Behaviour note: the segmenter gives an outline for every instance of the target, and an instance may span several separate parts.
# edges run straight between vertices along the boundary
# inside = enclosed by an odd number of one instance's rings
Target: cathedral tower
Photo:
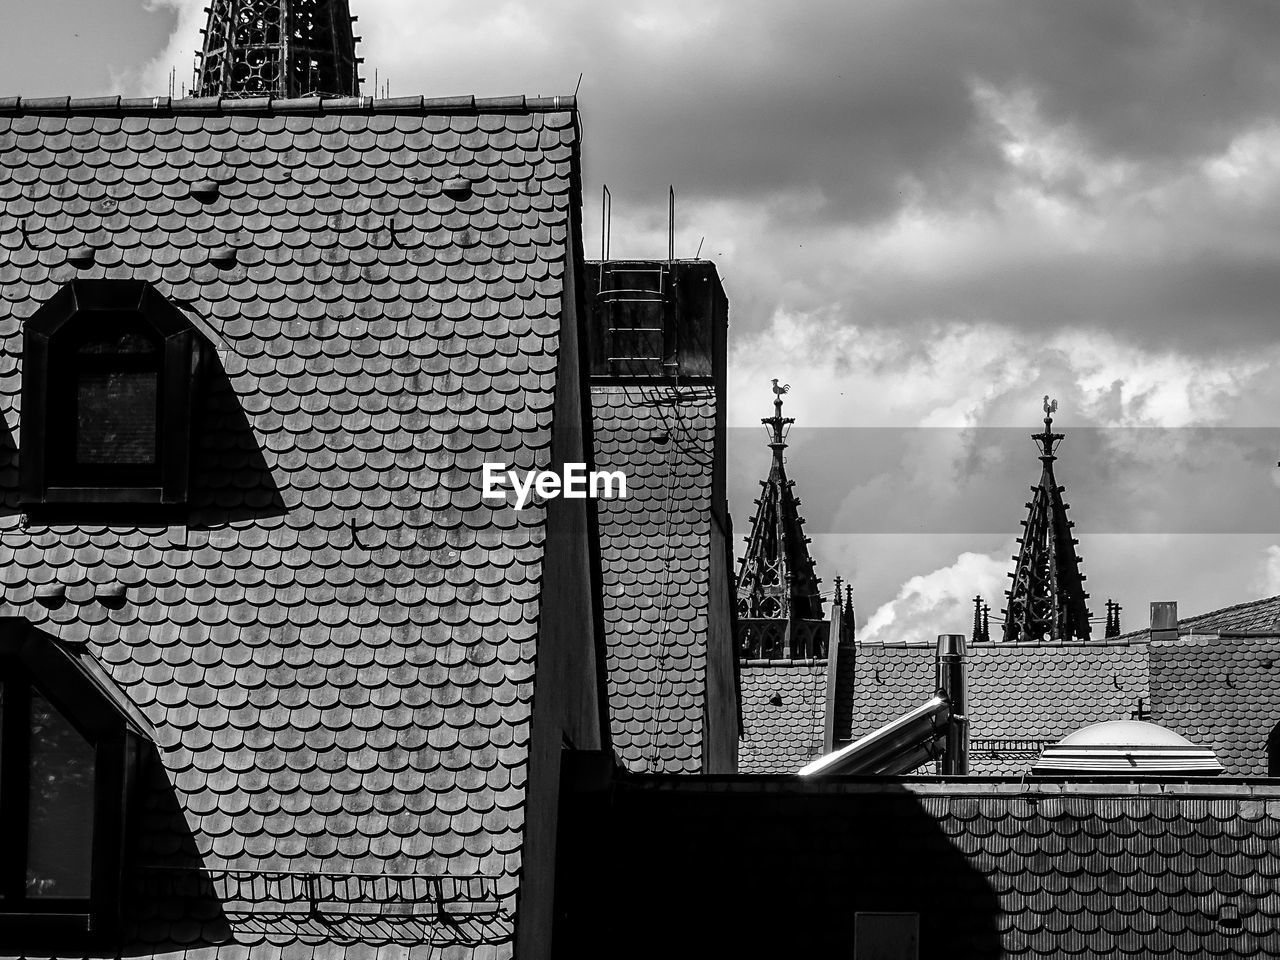
[[[1058,405],[1045,396],[1044,430],[1032,436],[1039,446],[1042,471],[1039,483],[1031,488],[1033,498],[1026,504],[1029,510],[1013,573],[1009,575],[1015,581],[1007,596],[1003,641],[1014,642],[1089,640],[1091,630],[1079,558],[1074,550],[1078,541],[1071,536],[1072,522],[1067,519],[1068,505],[1061,499],[1065,488],[1058,485],[1054,473],[1055,452],[1064,435],[1052,431],[1052,416]]]
[[[795,420],[782,416],[783,396],[789,388],[773,381],[775,416],[761,420],[769,432],[772,461],[768,477],[761,482],[762,489],[738,575],[737,584],[739,657],[758,659],[826,657],[830,625],[823,617],[823,602],[799,511],[800,502],[791,490],[795,482],[787,478],[785,467],[786,432]]]
[[[348,0],[211,0],[202,51],[198,54],[194,91],[195,96],[249,97],[359,96],[358,64]]]

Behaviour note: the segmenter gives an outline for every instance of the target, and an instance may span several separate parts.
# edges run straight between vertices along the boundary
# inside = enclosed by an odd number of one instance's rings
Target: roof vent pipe
[[[1177,601],[1153,601],[1150,605],[1150,637],[1151,641],[1177,640],[1179,631]]]
[[[969,733],[967,715],[966,670],[966,638],[961,634],[944,634],[937,637],[936,677],[937,689],[948,702],[950,709],[950,722],[947,727],[945,749],[940,761],[942,776],[968,776]]]

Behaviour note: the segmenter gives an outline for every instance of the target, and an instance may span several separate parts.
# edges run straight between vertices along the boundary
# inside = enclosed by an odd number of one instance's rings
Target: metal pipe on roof
[[[941,736],[923,743],[908,752],[892,755],[868,773],[880,776],[895,776],[908,774],[922,765],[941,756],[945,747],[945,737]]]
[[[969,737],[967,714],[966,668],[966,646],[964,634],[944,634],[937,637],[936,678],[938,691],[946,700],[950,708],[950,721],[946,729],[945,747],[941,760],[941,774],[953,776],[964,776],[968,774]]]
[[[950,708],[944,696],[936,695],[926,703],[840,750],[814,760],[799,771],[800,776],[847,774],[870,774],[886,772],[886,768],[914,754],[918,748],[944,737],[950,716]]]

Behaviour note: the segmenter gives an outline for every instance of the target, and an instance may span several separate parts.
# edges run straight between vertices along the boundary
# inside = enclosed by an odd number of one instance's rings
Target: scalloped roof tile
[[[597,501],[600,532],[609,709],[614,749],[625,767],[636,772],[695,773],[701,770],[710,575],[710,518],[713,472],[706,453],[713,445],[716,404],[712,388],[593,384],[591,388],[596,470],[624,470],[628,480],[628,498]]]
[[[1137,716],[1140,698],[1144,717],[1213,750],[1229,776],[1267,776],[1271,768],[1267,741],[1280,722],[1280,694],[1276,693],[1275,671],[1280,668],[1280,636],[1220,637],[1218,631],[1280,633],[1280,596],[1240,603],[1179,620],[1184,634],[1175,640],[1151,641],[1149,628],[1130,632],[1111,641],[1077,645],[971,645],[970,694],[972,740],[1054,740],[1089,723]],[[837,739],[856,739],[926,699],[933,682],[931,647],[858,646],[853,693],[836,704]],[[972,749],[971,771],[992,776],[1024,772],[1035,759],[1020,750]]]
[[[1055,741],[1080,727],[1105,720],[1129,719],[1138,708],[1138,700],[1151,705],[1146,644],[1092,643],[1068,644],[973,644],[969,645],[968,694],[971,741],[988,739]],[[935,649],[928,645],[866,645],[857,645],[854,687],[845,725],[842,710],[837,713],[836,741],[847,742],[860,738],[925,702],[935,692]],[[1027,771],[1036,757],[1004,757],[1001,751],[972,751],[969,766],[972,774],[997,776]]]
[[[802,661],[780,661],[742,661],[739,665],[743,727],[738,756],[738,772],[745,774],[767,773],[793,774],[822,751],[824,734],[828,664],[826,660]]]
[[[21,616],[65,640],[83,642],[151,723],[183,810],[167,811],[154,793],[139,856],[155,867],[179,860],[184,820],[207,869],[470,876],[494,913],[453,926],[426,917],[382,929],[236,916],[181,923],[163,895],[130,928],[135,941],[193,956],[241,957],[250,946],[297,958],[354,938],[369,948],[359,956],[507,957],[519,870],[545,513],[481,503],[477,472],[487,450],[524,469],[548,463],[565,262],[574,214],[579,142],[572,98],[466,98],[329,101],[0,100],[0,358],[0,407],[6,428],[0,455],[0,615]],[[215,335],[219,368],[195,425],[194,492],[189,527],[22,525],[16,495],[22,321],[72,278],[144,278]],[[68,601],[54,609],[37,601],[35,585],[65,583]],[[89,584],[123,584],[123,605],[103,606]],[[474,185],[469,197],[449,197],[444,185],[461,176]],[[677,675],[694,655],[672,658]],[[696,612],[678,621],[692,633]]]

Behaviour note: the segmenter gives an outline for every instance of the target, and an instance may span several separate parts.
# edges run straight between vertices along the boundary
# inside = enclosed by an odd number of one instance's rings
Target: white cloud
[[[953,563],[926,574],[912,577],[903,584],[895,598],[875,611],[858,634],[859,643],[901,642],[912,643],[930,643],[941,633],[970,633],[973,619],[973,596],[978,595],[988,598],[1002,596],[1008,563],[1002,552],[997,556],[968,552],[960,554]]]
[[[197,51],[202,39],[201,30],[207,25],[205,9],[209,0],[144,0],[144,8],[151,12],[164,9],[176,11],[178,16],[176,25],[162,51],[150,60],[113,76],[113,80],[118,92],[126,96],[164,96],[168,94],[171,74],[174,78],[175,95],[181,95],[185,91],[190,94]]]
[[[1260,596],[1273,596],[1280,595],[1280,545],[1272,544],[1266,548],[1265,555],[1254,585]]]

